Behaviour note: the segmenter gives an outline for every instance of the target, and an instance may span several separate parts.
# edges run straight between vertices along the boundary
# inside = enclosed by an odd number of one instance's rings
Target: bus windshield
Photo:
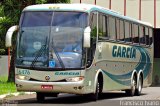
[[[87,13],[81,12],[61,12],[55,11],[57,12],[50,11],[46,12],[37,12],[33,11],[27,12],[27,11],[22,14],[20,25],[19,36],[17,50],[17,58],[16,65],[19,66],[37,67],[56,68],[82,68],[83,66],[83,59],[82,61],[83,53],[83,48],[82,44],[83,40],[82,41],[84,29],[87,25]]]

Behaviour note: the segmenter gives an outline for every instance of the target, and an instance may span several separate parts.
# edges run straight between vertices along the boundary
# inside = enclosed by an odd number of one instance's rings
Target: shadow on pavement
[[[88,97],[80,95],[66,94],[64,95],[60,95],[60,96],[56,98],[52,97],[48,97],[44,99],[46,100],[42,103],[39,103],[42,104],[82,104],[84,103],[95,102],[93,101]],[[104,93],[100,96],[99,100],[96,101],[109,100],[117,100],[119,98],[123,98],[128,97],[125,93],[121,92],[122,93],[117,92],[119,93]],[[36,98],[31,98],[33,99],[25,99],[16,101],[19,103],[17,104],[37,104],[37,103],[39,104],[36,100]],[[145,95],[147,94],[143,94],[141,95]]]

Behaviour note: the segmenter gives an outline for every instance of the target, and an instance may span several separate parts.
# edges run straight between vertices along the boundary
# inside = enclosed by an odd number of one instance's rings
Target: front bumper
[[[44,82],[32,81],[22,80],[16,79],[17,92],[18,91],[22,91],[37,92],[46,92],[65,93],[81,94],[84,94],[85,93],[83,81],[73,82]],[[42,85],[48,85],[53,86],[53,89],[42,89]]]

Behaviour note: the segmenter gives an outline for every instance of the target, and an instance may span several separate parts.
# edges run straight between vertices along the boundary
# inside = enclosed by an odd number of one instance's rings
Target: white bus
[[[98,6],[86,4],[43,4],[41,5],[33,5],[25,8],[22,13],[19,26],[14,26],[9,29],[6,36],[6,46],[11,47],[11,39],[12,33],[16,30],[18,30],[17,43],[17,51],[15,71],[15,76],[16,86],[18,91],[25,91],[36,92],[38,101],[43,101],[46,96],[56,96],[60,93],[66,93],[90,95],[93,100],[97,100],[99,95],[100,94],[107,91],[120,90],[125,91],[129,96],[140,95],[143,87],[150,86],[152,81],[153,55],[153,38],[152,25],[120,14],[111,10],[103,8]]]

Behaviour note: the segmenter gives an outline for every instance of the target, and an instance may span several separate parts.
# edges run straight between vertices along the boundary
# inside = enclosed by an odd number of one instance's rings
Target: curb
[[[28,94],[34,94],[36,92],[17,92],[15,93],[11,93],[0,95],[0,100],[2,100],[8,96],[12,96],[11,95],[15,96]]]

